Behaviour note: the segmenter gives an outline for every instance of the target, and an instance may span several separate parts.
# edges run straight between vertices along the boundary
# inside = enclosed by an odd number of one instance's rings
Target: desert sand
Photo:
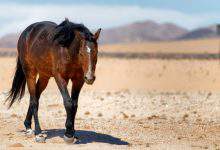
[[[97,79],[93,86],[89,86],[85,85],[81,93],[79,100],[79,106],[76,121],[76,134],[80,139],[74,144],[65,144],[62,138],[64,132],[65,114],[61,96],[52,78],[49,84],[42,96],[40,101],[39,118],[43,129],[47,132],[48,136],[46,143],[39,144],[34,142],[34,138],[25,138],[23,122],[27,111],[29,95],[27,91],[20,103],[16,103],[9,111],[4,103],[6,93],[10,89],[16,58],[12,58],[0,58],[0,101],[0,149],[59,149],[220,149],[220,65],[219,61],[191,60],[168,60],[110,59],[103,58],[99,59],[96,73]]]

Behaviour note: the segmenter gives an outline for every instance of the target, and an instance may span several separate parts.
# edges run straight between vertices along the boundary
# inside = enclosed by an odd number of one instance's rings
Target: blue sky
[[[23,4],[46,4],[44,3],[53,4],[80,4],[85,4],[104,5],[136,5],[142,7],[151,7],[165,9],[171,9],[189,13],[209,12],[214,11],[220,11],[220,4],[219,0],[11,0],[9,1],[11,2]],[[7,3],[9,2],[8,0],[1,0],[0,2]]]
[[[95,29],[100,27],[105,28],[109,28],[138,21],[153,20],[159,23],[171,22],[189,29],[220,23],[220,0],[104,0],[41,0],[0,0],[0,36],[13,32],[19,32],[25,28],[28,25],[34,22],[44,20],[50,20],[59,23],[66,17],[73,21],[83,23],[90,28]]]

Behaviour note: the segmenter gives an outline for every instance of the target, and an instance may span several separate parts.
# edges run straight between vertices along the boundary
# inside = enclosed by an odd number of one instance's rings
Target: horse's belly
[[[53,72],[51,68],[52,67],[44,66],[38,66],[36,67],[38,72],[38,73],[44,75],[45,76],[52,77],[53,76]]]

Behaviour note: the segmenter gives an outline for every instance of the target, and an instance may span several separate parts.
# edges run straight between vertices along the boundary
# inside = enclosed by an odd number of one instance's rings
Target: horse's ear
[[[69,47],[75,36],[74,33],[71,28],[71,25],[69,25],[68,20],[66,20],[63,22],[55,28],[54,33],[53,41],[58,43],[60,46],[65,47]]]
[[[68,22],[69,22],[69,20],[66,16],[65,21]]]
[[[101,29],[102,28],[98,29],[94,35],[94,39],[97,40],[98,40],[101,30]]]

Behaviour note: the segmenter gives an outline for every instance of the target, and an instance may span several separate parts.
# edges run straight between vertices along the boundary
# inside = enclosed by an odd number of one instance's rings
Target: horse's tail
[[[26,80],[25,75],[23,71],[21,63],[18,57],[17,59],[17,63],[16,70],[13,80],[12,86],[8,94],[8,96],[6,100],[7,101],[9,101],[9,108],[11,107],[16,100],[20,100],[23,96],[25,91]]]

